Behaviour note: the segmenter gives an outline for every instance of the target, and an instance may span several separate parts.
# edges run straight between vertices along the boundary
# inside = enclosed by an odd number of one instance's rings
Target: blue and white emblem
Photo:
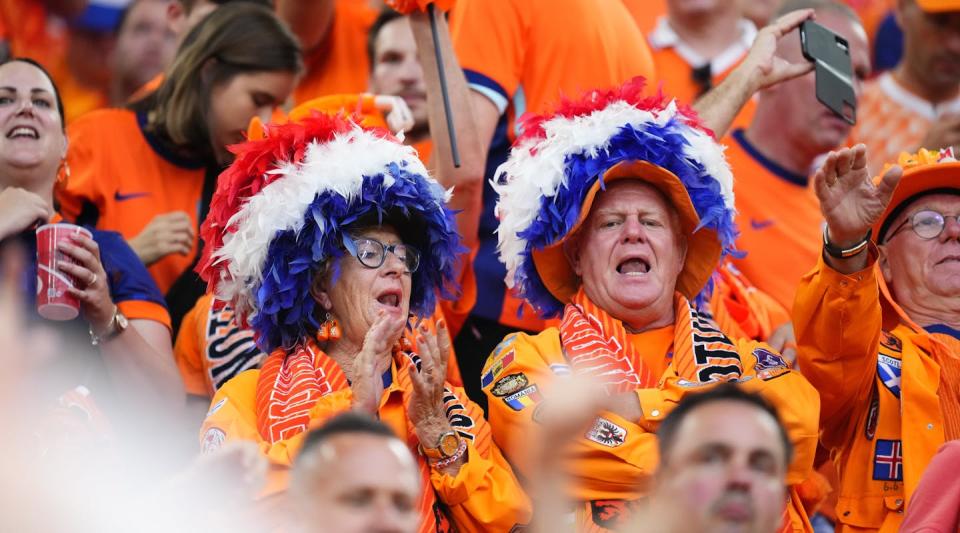
[[[901,373],[901,360],[881,354],[878,357],[878,376],[886,388],[899,399],[900,397]]]

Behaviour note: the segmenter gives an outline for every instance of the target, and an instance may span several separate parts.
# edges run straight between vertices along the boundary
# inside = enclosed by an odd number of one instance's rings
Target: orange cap
[[[886,210],[873,227],[874,238],[878,243],[882,243],[893,222],[912,201],[921,195],[935,193],[939,191],[960,191],[960,162],[954,158],[952,147],[941,151],[921,149],[915,154],[901,153],[897,164],[904,169],[903,175],[895,190]],[[892,165],[888,164],[874,181],[877,182]]]

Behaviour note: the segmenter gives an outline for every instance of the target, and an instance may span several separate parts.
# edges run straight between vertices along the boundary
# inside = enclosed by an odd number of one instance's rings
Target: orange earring
[[[69,181],[71,173],[69,165],[66,159],[63,159],[58,169],[57,174],[55,185],[56,189],[64,189],[67,185]]]
[[[317,340],[321,342],[334,341],[338,341],[341,337],[341,329],[337,320],[331,317],[330,313],[328,312],[323,323],[320,326],[317,333]]]

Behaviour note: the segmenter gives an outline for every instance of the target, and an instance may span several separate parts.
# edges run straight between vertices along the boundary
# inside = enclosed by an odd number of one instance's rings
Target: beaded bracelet
[[[465,453],[467,449],[467,444],[465,439],[461,439],[460,445],[454,454],[445,459],[432,463],[431,466],[436,469],[441,470],[457,462]]]

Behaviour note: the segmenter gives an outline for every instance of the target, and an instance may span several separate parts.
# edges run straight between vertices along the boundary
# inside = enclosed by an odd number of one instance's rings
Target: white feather
[[[223,246],[212,254],[215,262],[227,261],[227,267],[221,275],[217,297],[236,303],[238,313],[249,313],[254,310],[252,291],[260,285],[270,243],[278,233],[289,230],[300,231],[303,227],[306,210],[318,195],[331,192],[350,200],[359,194],[365,177],[387,173],[387,166],[392,163],[405,164],[406,171],[426,177],[438,204],[448,194],[429,174],[413,148],[380,137],[373,133],[358,128],[324,143],[312,142],[308,145],[302,163],[278,162],[271,172],[284,176],[264,187],[257,195],[246,200],[227,225],[235,230],[224,234]],[[383,186],[392,187],[396,179],[388,174]]]
[[[553,198],[567,179],[565,161],[569,155],[582,153],[594,156],[608,148],[610,138],[619,132],[623,126],[629,124],[639,129],[646,124],[664,125],[678,114],[675,102],[671,102],[661,111],[653,112],[639,109],[624,101],[618,101],[589,114],[575,117],[556,117],[543,123],[544,138],[529,140],[514,147],[507,161],[498,168],[493,186],[499,196],[496,211],[499,218],[498,241],[499,255],[507,270],[506,284],[513,288],[516,271],[522,261],[528,243],[518,235],[531,226],[540,213],[541,198]],[[688,126],[683,126],[692,145],[685,149],[685,156],[700,161],[711,175],[719,179],[726,206],[733,208],[732,174],[723,156],[723,148],[707,135]]]

